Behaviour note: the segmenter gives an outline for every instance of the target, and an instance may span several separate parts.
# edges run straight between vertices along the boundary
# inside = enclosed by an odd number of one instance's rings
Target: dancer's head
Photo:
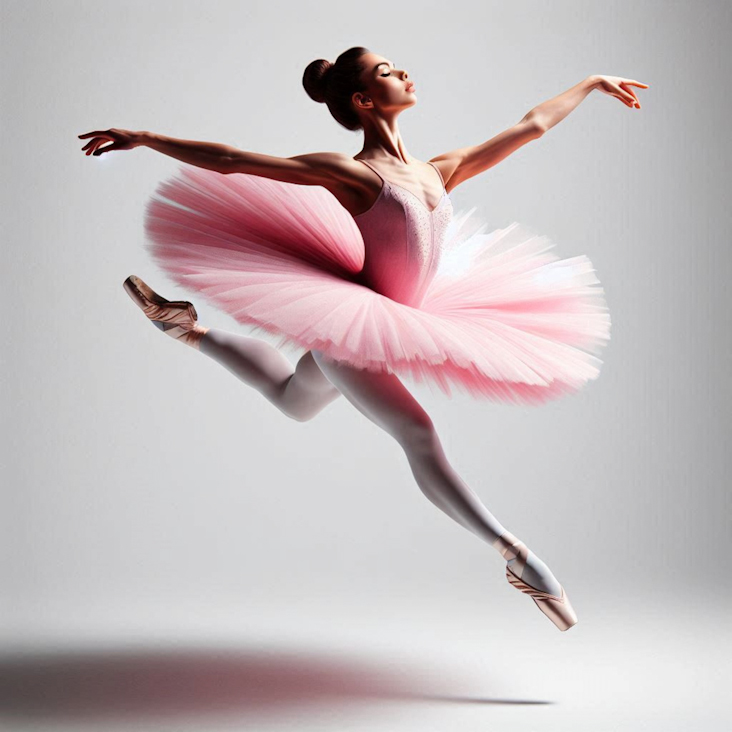
[[[326,103],[333,117],[343,126],[350,130],[363,129],[365,119],[375,116],[394,115],[416,103],[416,93],[406,90],[411,81],[405,70],[393,67],[388,58],[372,52],[363,47],[353,47],[342,53],[334,64],[324,59],[313,60],[306,68],[301,82],[309,96],[316,101]]]

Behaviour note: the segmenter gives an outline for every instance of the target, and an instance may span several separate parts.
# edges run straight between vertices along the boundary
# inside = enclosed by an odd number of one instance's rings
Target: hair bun
[[[330,73],[334,66],[330,61],[323,59],[319,59],[309,63],[304,72],[302,82],[307,94],[315,101],[321,103],[325,102],[325,91]]]

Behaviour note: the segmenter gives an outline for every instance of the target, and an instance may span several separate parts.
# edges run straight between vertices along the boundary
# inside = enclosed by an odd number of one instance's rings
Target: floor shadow
[[[386,669],[364,659],[315,655],[311,652],[285,653],[278,651],[238,649],[230,651],[193,649],[154,651],[111,650],[77,653],[28,654],[0,657],[0,714],[5,718],[74,722],[163,719],[237,715],[244,719],[327,706],[331,707],[385,700],[406,701],[434,701],[465,704],[543,704],[548,702],[450,696],[447,682],[438,690],[433,682],[425,681],[424,669]]]

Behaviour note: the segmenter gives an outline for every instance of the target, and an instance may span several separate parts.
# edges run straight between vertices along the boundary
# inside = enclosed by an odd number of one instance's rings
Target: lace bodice
[[[353,217],[361,233],[365,248],[365,260],[359,282],[396,301],[416,307],[422,302],[425,293],[439,266],[446,232],[453,214],[452,203],[443,183],[443,195],[435,208],[431,210],[412,192],[385,179],[366,160],[360,160],[381,177],[382,188],[375,202],[367,211]],[[435,169],[443,180],[439,169],[430,163]]]

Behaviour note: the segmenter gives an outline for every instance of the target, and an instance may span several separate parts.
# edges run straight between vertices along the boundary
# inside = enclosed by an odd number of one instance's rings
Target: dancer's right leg
[[[305,421],[311,419],[340,395],[339,391],[324,375],[314,360],[309,350],[302,356],[295,367],[277,348],[262,340],[210,327],[198,342],[199,350],[217,362],[245,383],[258,391],[286,415],[298,421]]]
[[[310,352],[305,353],[294,368],[287,358],[274,347],[262,340],[222,330],[209,328],[198,323],[194,306],[189,301],[171,301],[160,295],[136,275],[130,275],[123,283],[125,291],[153,324],[168,336],[205,354],[223,366],[245,383],[255,388],[286,415],[298,421],[309,420],[338,397],[340,392],[325,376],[314,361]]]

